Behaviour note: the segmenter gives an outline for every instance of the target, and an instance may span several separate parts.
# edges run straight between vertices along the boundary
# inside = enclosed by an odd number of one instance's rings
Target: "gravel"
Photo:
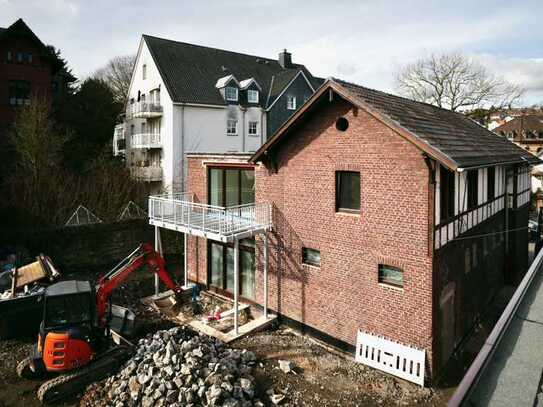
[[[159,331],[139,340],[135,354],[124,366],[117,375],[110,377],[100,384],[92,386],[82,400],[81,405],[88,406],[98,406],[105,405],[118,407],[133,406],[214,406],[247,407],[264,405],[256,398],[255,380],[251,373],[256,363],[255,353],[245,350],[231,349],[213,338],[198,334],[185,327],[175,327],[168,330]]]

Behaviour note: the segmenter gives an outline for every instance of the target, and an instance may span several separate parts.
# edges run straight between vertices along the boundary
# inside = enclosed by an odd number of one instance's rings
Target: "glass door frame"
[[[227,170],[233,170],[238,171],[237,181],[238,195],[236,205],[230,205],[233,206],[242,205],[243,192],[242,185],[242,171],[252,171],[253,175],[253,198],[252,202],[244,202],[243,204],[254,203],[254,197],[255,167],[252,165],[237,164],[227,165],[208,165],[206,170],[207,180],[207,204],[216,206],[229,207],[226,205],[228,188],[226,183],[227,177]],[[222,170],[221,185],[222,190],[221,197],[222,205],[217,205],[211,202],[212,189],[211,178],[211,170]]]
[[[228,248],[234,250],[234,243],[225,243],[208,239],[207,244],[207,283],[208,289],[233,299],[233,292],[226,288],[227,287],[227,283],[228,263],[227,265]],[[239,243],[238,260],[239,268],[238,291],[240,297],[250,302],[254,302],[256,297],[256,281],[254,281],[253,292],[253,298],[244,296],[242,291],[243,275],[243,259],[242,252],[250,253],[253,258],[253,275],[256,276],[256,268],[255,247],[243,244],[243,239]],[[222,288],[212,284],[211,280],[212,274],[212,248],[212,243],[223,247],[222,256]]]

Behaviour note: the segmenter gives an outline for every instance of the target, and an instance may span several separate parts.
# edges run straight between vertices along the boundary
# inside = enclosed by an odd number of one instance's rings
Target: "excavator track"
[[[17,366],[16,370],[19,377],[27,379],[35,379],[41,376],[43,376],[38,372],[34,372],[31,367],[33,361],[33,357],[30,356],[20,361]]]
[[[73,372],[61,375],[42,384],[39,389],[37,394],[38,398],[42,403],[47,404],[56,402],[85,389],[87,385],[102,379],[115,370],[130,357],[133,351],[131,348],[124,346],[118,346],[101,354],[88,365]]]

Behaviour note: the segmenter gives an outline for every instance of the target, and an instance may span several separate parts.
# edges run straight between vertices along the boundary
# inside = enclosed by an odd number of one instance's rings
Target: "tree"
[[[401,68],[396,75],[396,84],[400,93],[415,100],[432,104],[455,111],[461,109],[475,109],[483,107],[492,107],[497,110],[508,107],[519,101],[524,92],[522,87],[509,83],[502,78],[491,73],[481,64],[462,54],[452,53],[454,54],[433,55]]]
[[[136,55],[127,55],[125,56],[118,56],[113,58],[102,68],[96,71],[93,77],[104,81],[110,88],[113,93],[115,100],[123,106],[126,105],[130,83],[136,59]]]
[[[76,93],[71,96],[59,114],[60,120],[64,125],[72,131],[72,136],[67,143],[64,156],[67,164],[74,170],[85,171],[91,161],[106,149],[111,150],[110,146],[117,117],[122,109],[122,105],[115,101],[114,95],[111,89],[104,81],[90,78],[84,81]]]

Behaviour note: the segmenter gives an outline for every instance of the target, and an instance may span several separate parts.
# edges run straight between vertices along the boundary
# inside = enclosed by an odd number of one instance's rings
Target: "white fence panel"
[[[425,351],[412,348],[386,339],[358,331],[355,360],[366,365],[415,383],[424,386],[425,359]]]

